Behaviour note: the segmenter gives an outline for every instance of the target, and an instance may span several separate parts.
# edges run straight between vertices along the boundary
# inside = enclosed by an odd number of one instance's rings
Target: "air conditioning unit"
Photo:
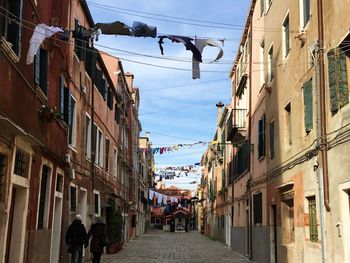
[[[68,168],[67,172],[69,179],[73,179],[71,180],[75,179],[75,170],[72,168]]]

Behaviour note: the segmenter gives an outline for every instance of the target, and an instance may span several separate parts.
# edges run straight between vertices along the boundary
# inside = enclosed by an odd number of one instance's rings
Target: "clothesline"
[[[86,28],[79,26],[74,30],[64,30],[58,27],[52,27],[42,23],[36,25],[34,32],[31,38],[27,56],[27,64],[33,63],[36,54],[39,48],[45,39],[50,37],[56,33],[64,33],[62,37],[64,39],[69,39],[71,33],[76,40],[85,41],[94,40],[98,41],[100,34],[111,35],[123,35],[135,37],[150,37],[154,38],[157,37],[157,28],[135,20],[132,27],[131,27],[119,21],[117,21],[110,23],[97,23],[94,28]],[[217,61],[223,57],[223,50],[221,46],[212,39],[194,39],[186,36],[166,35],[158,36],[159,40],[158,42],[162,55],[164,55],[163,40],[166,38],[176,43],[182,43],[185,45],[186,49],[192,51],[192,79],[200,79],[200,70],[199,63],[202,62],[202,53],[205,46],[215,47],[219,49],[219,52],[215,59],[211,63]],[[223,45],[225,40],[220,40]]]

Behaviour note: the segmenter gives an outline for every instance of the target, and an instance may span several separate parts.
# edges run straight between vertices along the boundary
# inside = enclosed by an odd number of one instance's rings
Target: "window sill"
[[[1,49],[14,63],[18,63],[20,59],[19,58],[12,49],[12,44],[9,42],[3,37],[1,37],[0,41],[0,45]]]

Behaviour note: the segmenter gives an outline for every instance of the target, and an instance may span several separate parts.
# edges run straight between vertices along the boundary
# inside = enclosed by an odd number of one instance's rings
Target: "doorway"
[[[55,195],[54,206],[53,223],[52,230],[51,251],[51,260],[50,262],[54,263],[58,263],[59,261],[60,247],[61,233],[62,211],[62,206],[63,192],[62,194],[63,186],[63,176],[59,174],[57,174],[56,181],[56,186]]]
[[[228,212],[226,215],[225,225],[226,241],[226,245],[230,247],[231,243],[231,216]]]
[[[8,224],[7,235],[6,249],[5,260],[6,263],[18,263],[23,262],[24,249],[25,233],[25,229],[27,213],[27,189],[23,187],[17,185],[13,185],[12,190],[11,201]]]
[[[270,246],[271,252],[270,250],[271,263],[276,263],[278,262],[277,251],[277,212],[276,205],[274,204],[270,206]]]
[[[250,222],[249,215],[249,211],[248,207],[245,211],[245,230],[246,228],[245,235],[245,253],[248,257],[250,253]]]

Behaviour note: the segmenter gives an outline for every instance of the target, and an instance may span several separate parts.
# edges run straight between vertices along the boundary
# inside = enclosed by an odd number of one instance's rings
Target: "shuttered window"
[[[275,156],[275,139],[274,141],[275,133],[275,122],[274,120],[270,122],[270,128],[269,126],[270,134],[270,159],[273,159]]]
[[[312,130],[313,126],[313,107],[312,88],[312,79],[308,80],[310,81],[305,82],[303,86],[304,106],[304,117],[305,131],[308,133]]]
[[[316,201],[315,196],[313,196],[308,198],[309,214],[309,227],[310,237],[310,241],[317,242],[318,240],[318,235],[317,222],[317,218]]]
[[[108,87],[107,100],[107,105],[110,110],[113,110],[113,91],[111,87]]]
[[[259,120],[258,131],[258,158],[265,156],[265,115],[263,115],[263,117]]]
[[[328,57],[328,70],[329,84],[330,104],[331,112],[334,114],[344,106],[349,103],[349,98],[348,85],[347,74],[346,57],[345,53],[340,50],[338,47],[329,51],[327,55]]]
[[[117,102],[115,105],[115,120],[118,125],[120,122],[121,113],[120,109],[117,105]]]
[[[46,97],[48,94],[48,82],[47,84],[48,78],[48,54],[46,50],[40,48],[35,56],[34,69],[34,83],[38,85],[45,95]]]
[[[264,13],[264,6],[265,0],[260,0],[260,15],[261,17]]]
[[[39,229],[43,229],[45,225],[45,221],[47,220],[49,199],[50,187],[49,183],[50,183],[49,179],[50,173],[50,169],[47,165],[43,165],[42,170],[42,174],[40,188],[39,204],[38,215],[38,219],[37,228]]]
[[[9,12],[2,11],[2,16],[0,16],[0,23],[1,35],[11,44],[11,48],[14,53],[18,56],[20,55],[21,31],[21,24],[20,20],[22,19],[22,0],[5,0],[1,5],[6,8]]]

